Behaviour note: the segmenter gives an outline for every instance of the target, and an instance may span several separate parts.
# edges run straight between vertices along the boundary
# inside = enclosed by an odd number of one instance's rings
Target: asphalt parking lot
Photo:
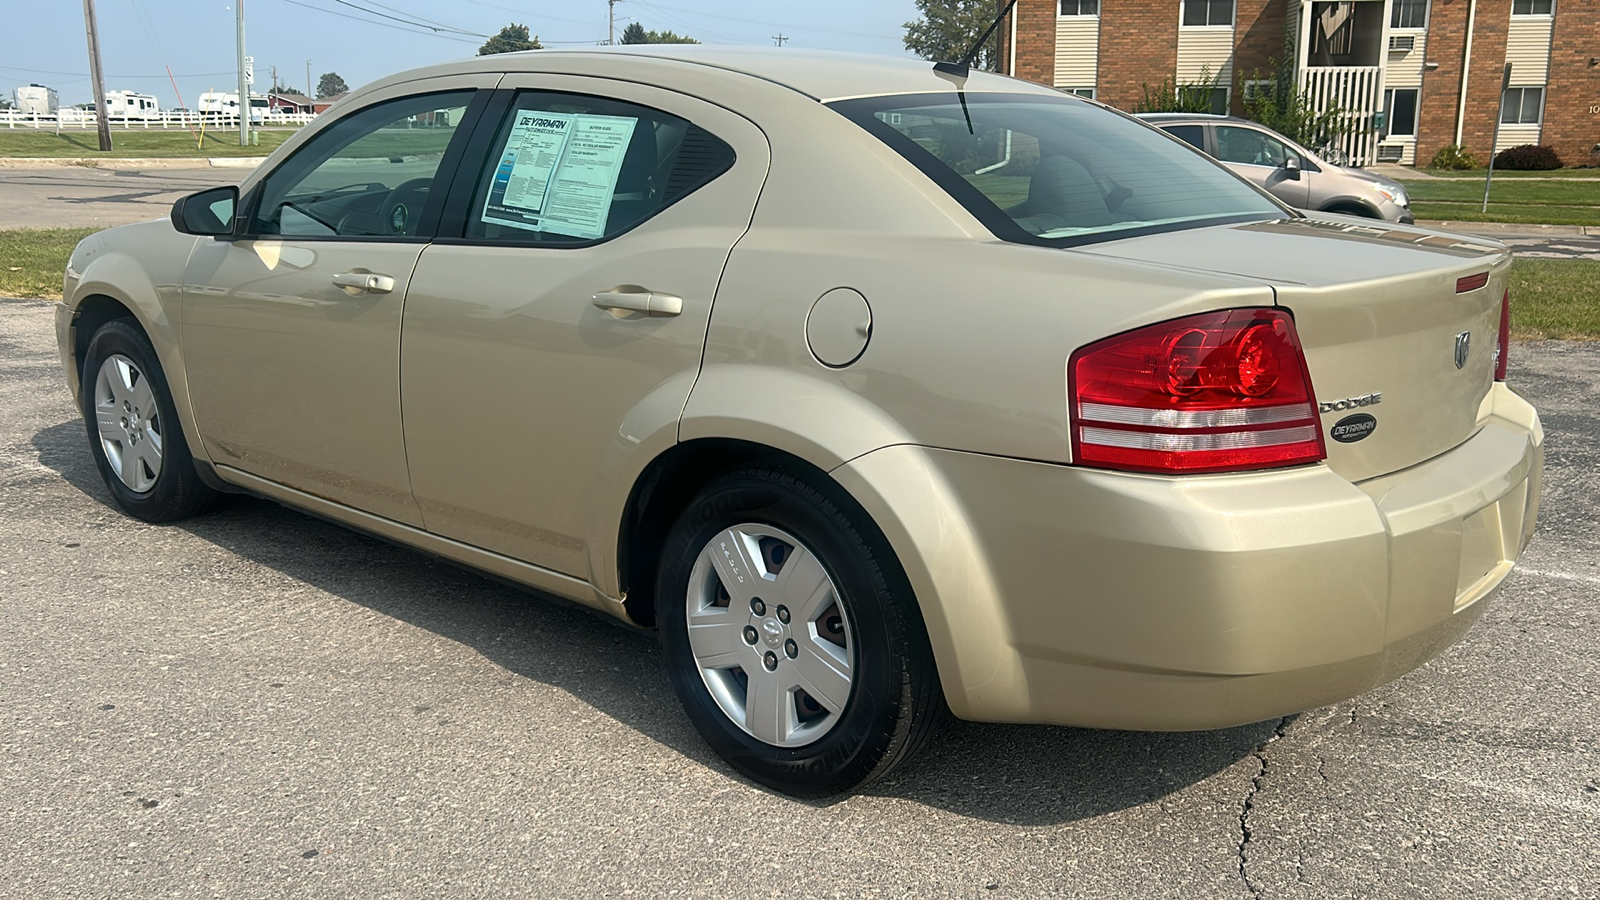
[[[1268,723],[1210,733],[1148,734],[959,723],[891,780],[834,803],[799,803],[751,786],[720,766],[691,730],[669,690],[654,638],[261,501],[244,499],[182,526],[147,527],[111,509],[59,370],[48,302],[7,300],[0,302],[0,815],[0,895],[19,897],[973,896],[978,897],[1594,897],[1600,894],[1600,761],[1596,760],[1600,561],[1600,346],[1555,342],[1513,348],[1512,381],[1541,406],[1550,438],[1544,506],[1535,543],[1493,607],[1461,643],[1421,670],[1355,701]]]

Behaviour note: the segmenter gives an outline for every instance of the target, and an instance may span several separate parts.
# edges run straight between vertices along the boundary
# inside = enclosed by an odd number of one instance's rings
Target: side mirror
[[[1282,168],[1287,179],[1297,181],[1301,179],[1301,167],[1298,157],[1292,156],[1288,156],[1285,160]]]
[[[202,236],[225,236],[234,233],[234,221],[239,202],[239,188],[231,185],[206,190],[183,197],[174,202],[170,216],[173,227],[181,233]]]

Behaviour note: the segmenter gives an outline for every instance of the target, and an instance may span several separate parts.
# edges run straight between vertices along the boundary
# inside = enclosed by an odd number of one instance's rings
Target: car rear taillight
[[[1509,288],[1503,297],[1497,341],[1494,356],[1494,380],[1502,382],[1506,380],[1507,370],[1507,361],[1509,346]]]
[[[1169,321],[1109,338],[1076,351],[1068,363],[1072,453],[1076,464],[1140,472],[1191,473],[1245,470],[1318,462],[1326,455],[1310,379],[1292,319],[1282,310],[1266,308],[1218,311]]]

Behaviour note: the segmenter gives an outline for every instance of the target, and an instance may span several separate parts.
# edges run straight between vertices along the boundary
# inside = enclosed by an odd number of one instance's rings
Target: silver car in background
[[[1290,206],[1412,224],[1414,220],[1405,188],[1399,182],[1356,168],[1341,166],[1320,157],[1281,134],[1255,122],[1228,116],[1181,113],[1150,113],[1138,117],[1187,142],[1224,163],[1231,170],[1261,186]]]

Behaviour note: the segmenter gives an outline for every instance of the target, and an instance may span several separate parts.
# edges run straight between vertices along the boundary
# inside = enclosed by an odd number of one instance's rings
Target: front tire
[[[82,407],[94,460],[116,504],[129,515],[155,524],[194,516],[212,506],[220,496],[200,480],[178,419],[168,384],[149,340],[130,319],[116,319],[103,324],[89,342],[80,378]]]
[[[700,492],[677,522],[666,543],[657,592],[657,620],[671,680],[692,722],[719,756],[750,779],[790,795],[810,798],[844,792],[883,775],[921,747],[942,716],[944,705],[924,627],[907,584],[885,542],[843,498],[781,470],[762,467],[728,473]]]

